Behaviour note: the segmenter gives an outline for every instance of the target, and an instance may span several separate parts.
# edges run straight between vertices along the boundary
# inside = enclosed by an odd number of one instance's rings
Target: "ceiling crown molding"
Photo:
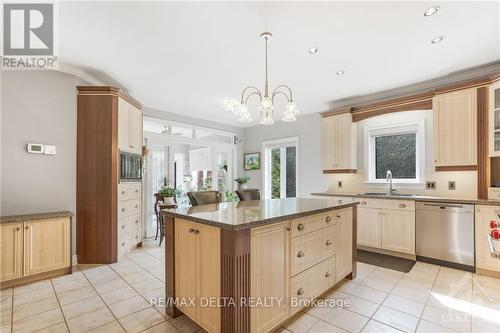
[[[89,84],[93,86],[103,86],[106,84],[105,83],[101,81],[94,76],[90,74],[84,70],[75,66],[70,65],[66,64],[60,63],[58,68],[57,71],[73,75],[83,80]]]
[[[498,61],[475,67],[457,71],[441,77],[400,87],[361,96],[354,96],[329,102],[329,108],[328,113],[346,107],[360,108],[375,103],[390,100],[403,98],[420,94],[425,94],[457,83],[469,81],[477,79],[488,78],[492,79],[495,74],[500,73],[500,60]]]

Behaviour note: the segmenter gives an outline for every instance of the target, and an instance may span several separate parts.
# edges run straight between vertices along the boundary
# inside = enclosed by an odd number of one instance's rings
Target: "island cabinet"
[[[491,276],[500,277],[500,258],[493,251],[500,251],[500,242],[492,239],[490,235],[492,229],[490,225],[495,224],[500,225],[500,206],[491,206],[475,205],[475,248],[476,270],[477,273]]]
[[[173,303],[167,302],[166,313],[173,317],[184,313],[209,332],[252,333],[271,332],[343,279],[356,277],[356,255],[353,249],[356,245],[356,203],[336,204],[329,200],[288,198],[282,199],[208,205],[162,211],[170,219],[166,219],[166,297],[177,302]]]

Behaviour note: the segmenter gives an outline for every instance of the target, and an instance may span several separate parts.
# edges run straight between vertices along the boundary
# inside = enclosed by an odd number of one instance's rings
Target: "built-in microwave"
[[[120,152],[120,181],[140,181],[142,177],[142,159],[141,155],[133,154],[124,152]]]

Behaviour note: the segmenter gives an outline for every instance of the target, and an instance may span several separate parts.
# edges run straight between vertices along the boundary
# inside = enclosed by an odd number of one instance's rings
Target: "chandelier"
[[[260,115],[260,123],[264,125],[272,125],[274,122],[273,118],[275,97],[279,95],[284,96],[287,102],[286,107],[284,111],[282,120],[286,122],[291,122],[296,120],[296,116],[299,112],[299,111],[293,100],[292,92],[289,86],[285,85],[280,85],[275,88],[270,96],[269,94],[268,79],[268,41],[272,38],[272,34],[268,32],[265,32],[260,35],[265,41],[265,78],[264,93],[255,86],[248,86],[243,89],[241,96],[241,100],[239,104],[235,101],[226,101],[226,107],[228,111],[232,112],[238,117],[238,121],[243,122],[252,122],[253,119],[247,105],[249,98],[256,95],[260,100],[260,104],[258,108]]]

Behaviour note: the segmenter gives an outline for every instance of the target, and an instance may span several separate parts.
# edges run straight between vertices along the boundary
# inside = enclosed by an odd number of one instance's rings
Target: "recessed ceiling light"
[[[313,47],[309,49],[309,53],[312,54],[317,54],[319,50],[319,48],[317,47]]]
[[[341,71],[337,71],[336,74],[336,75],[340,75],[339,76],[344,74],[346,72],[343,70],[339,70]]]
[[[436,14],[440,9],[440,7],[438,6],[435,6],[431,7],[425,10],[424,15],[425,17],[429,17]]]
[[[438,36],[434,38],[431,41],[432,44],[436,44],[442,42],[445,38],[445,36]]]

